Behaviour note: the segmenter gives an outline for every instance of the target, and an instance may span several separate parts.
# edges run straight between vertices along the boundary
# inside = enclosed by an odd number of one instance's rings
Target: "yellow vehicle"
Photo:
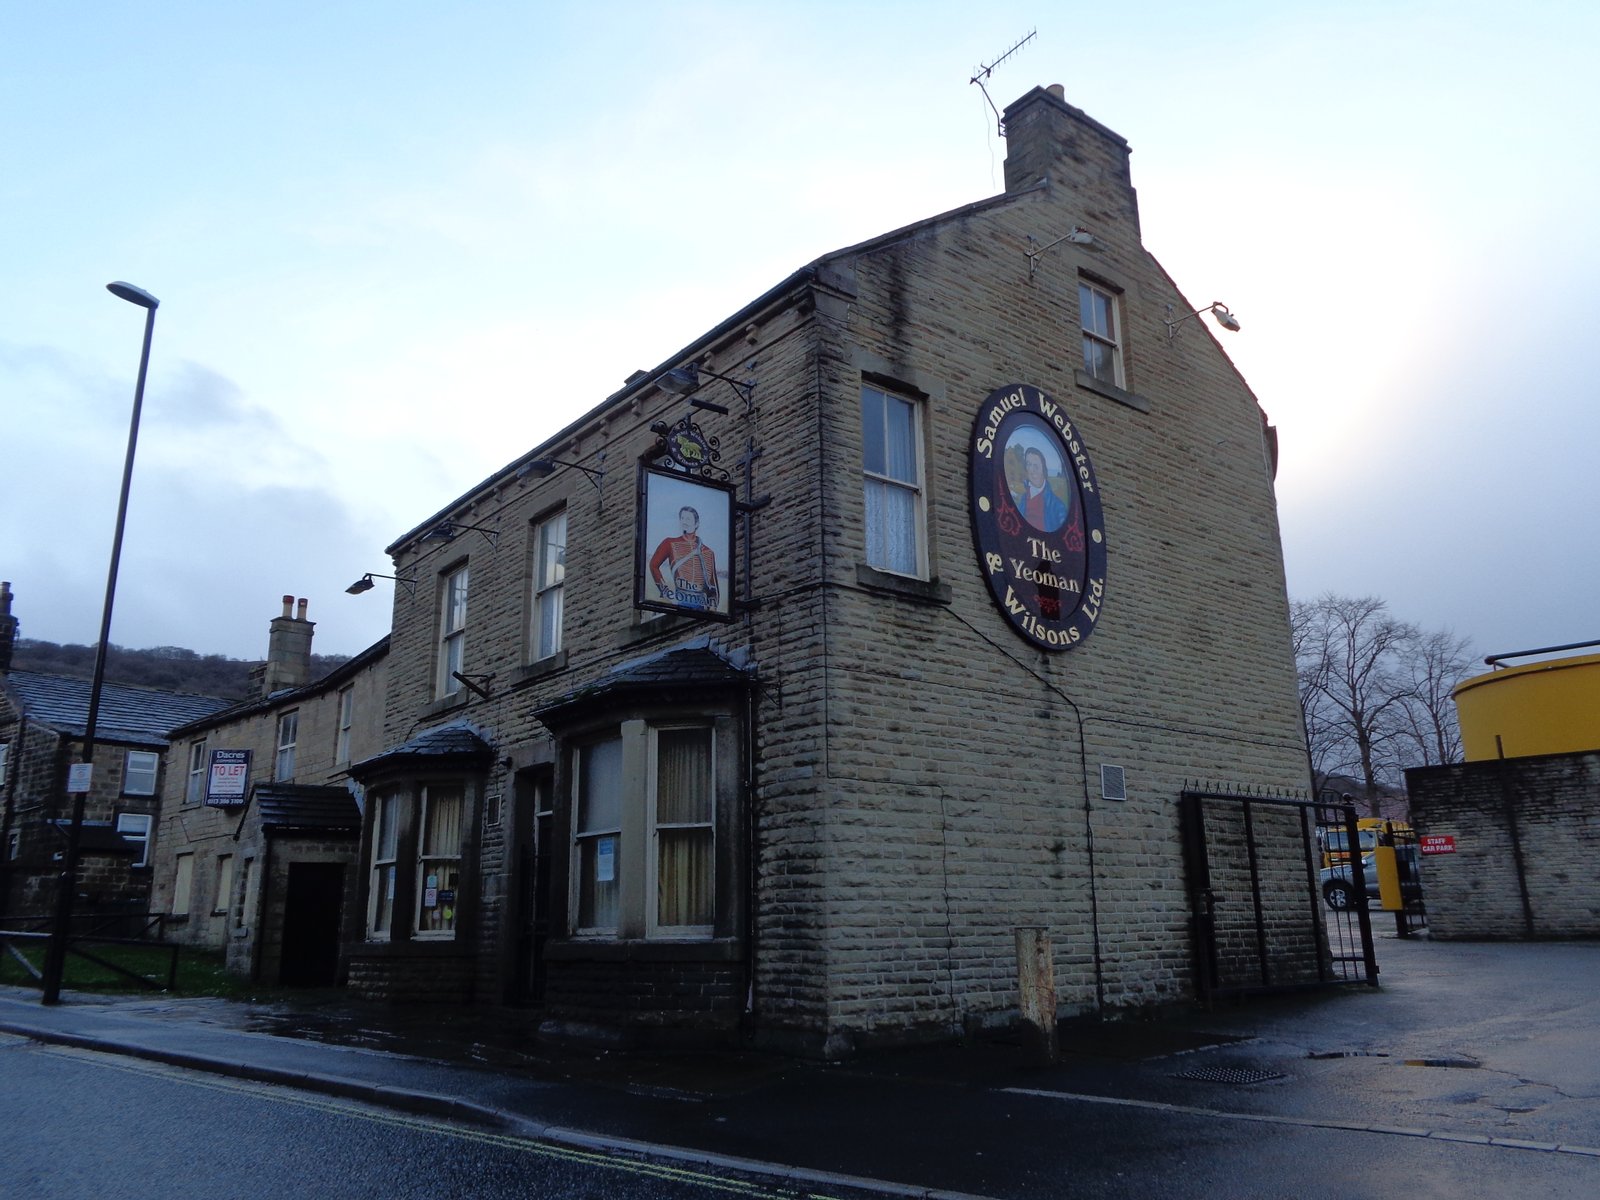
[[[1399,846],[1417,844],[1417,834],[1407,822],[1368,817],[1357,819],[1357,837],[1360,855],[1369,856],[1381,843]],[[1321,858],[1321,867],[1325,869],[1347,863],[1350,859],[1347,830],[1341,827],[1323,826],[1317,830],[1318,846]],[[1389,836],[1389,842],[1383,843],[1385,831]]]

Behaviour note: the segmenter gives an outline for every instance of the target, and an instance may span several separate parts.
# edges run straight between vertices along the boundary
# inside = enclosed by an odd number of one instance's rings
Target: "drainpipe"
[[[1515,800],[1504,753],[1501,735],[1496,734],[1497,754],[1504,812],[1511,843],[1524,921],[1525,936],[1531,938],[1535,935],[1533,911],[1529,894],[1519,825],[1517,820]]]
[[[259,984],[263,982],[261,977],[266,918],[270,893],[271,866],[273,839],[269,831],[263,825],[262,832],[263,846],[260,884],[258,891],[258,904],[253,918],[252,979]]]

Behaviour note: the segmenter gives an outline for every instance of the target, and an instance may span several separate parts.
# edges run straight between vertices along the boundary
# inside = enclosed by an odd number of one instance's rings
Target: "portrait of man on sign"
[[[698,536],[700,517],[695,507],[685,505],[679,511],[680,535],[662,538],[649,562],[651,577],[660,597],[674,602],[681,607],[695,609],[716,609],[719,594],[715,554]]]
[[[1072,491],[1067,487],[1059,450],[1030,425],[1024,425],[1013,434],[1006,447],[1005,458],[1012,502],[1027,523],[1040,532],[1053,533],[1065,523],[1069,515],[1068,499]]]
[[[731,615],[728,574],[731,555],[732,493],[724,486],[674,472],[646,468],[641,475],[636,591],[636,603],[644,608],[726,619]]]

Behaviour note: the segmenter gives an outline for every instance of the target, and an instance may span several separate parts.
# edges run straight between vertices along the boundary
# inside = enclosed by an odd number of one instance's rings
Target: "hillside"
[[[168,646],[134,650],[111,644],[107,653],[106,679],[111,682],[234,699],[245,699],[251,695],[250,674],[259,661],[235,659],[220,655],[202,655],[188,649]],[[63,644],[24,638],[16,642],[13,664],[14,669],[88,678],[93,674],[95,646]],[[319,679],[348,660],[348,656],[313,654],[312,659],[312,680]]]

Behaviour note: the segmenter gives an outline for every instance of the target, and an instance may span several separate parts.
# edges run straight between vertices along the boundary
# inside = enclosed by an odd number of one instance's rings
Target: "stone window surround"
[[[555,805],[550,827],[554,844],[552,894],[561,911],[552,913],[552,934],[543,951],[550,961],[726,962],[742,960],[745,913],[743,843],[746,816],[738,763],[741,754],[742,702],[732,698],[668,704],[636,698],[620,703],[614,711],[558,731],[554,755],[556,773],[550,795]],[[574,759],[577,746],[629,725],[641,736],[652,724],[681,726],[698,722],[711,725],[717,748],[714,771],[716,843],[714,924],[708,934],[686,938],[673,931],[649,934],[644,906],[648,899],[646,881],[641,878],[622,902],[626,908],[618,934],[570,933],[576,910],[576,876],[574,866]],[[646,780],[636,772],[624,802],[626,818],[642,827],[647,817]],[[644,853],[623,847],[618,870],[643,870]],[[635,847],[642,847],[641,834],[635,834]],[[647,740],[638,735],[635,746]]]
[[[157,794],[159,781],[160,753],[152,751],[129,749],[124,754],[124,770],[121,794],[129,796],[153,796]],[[135,775],[141,780],[148,777],[149,787],[134,787]],[[136,771],[134,763],[136,758],[140,760],[140,768]]]
[[[366,783],[367,813],[377,812],[381,796],[394,796],[397,826],[394,865],[395,878],[390,929],[374,935],[371,927],[374,891],[376,821],[365,820],[360,855],[363,893],[361,899],[363,952],[385,944],[409,945],[470,943],[476,902],[478,850],[477,831],[481,823],[484,783],[482,771],[456,768],[399,773]],[[462,795],[459,854],[460,874],[454,929],[447,934],[436,932],[416,934],[414,917],[421,900],[420,879],[421,800],[423,789],[428,788],[460,788]]]
[[[457,670],[465,673],[465,650],[467,625],[470,618],[470,581],[469,560],[462,557],[440,570],[437,577],[438,581],[436,641],[436,674],[434,694],[440,703],[462,698],[466,691],[461,683],[453,678],[451,672]],[[458,587],[461,594],[458,604],[453,605]]]

